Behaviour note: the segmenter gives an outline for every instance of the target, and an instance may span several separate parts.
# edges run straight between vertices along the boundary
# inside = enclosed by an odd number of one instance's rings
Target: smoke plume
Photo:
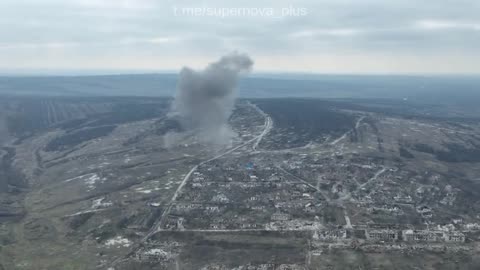
[[[250,70],[253,65],[253,61],[246,54],[232,53],[222,57],[216,62],[210,63],[204,70],[198,71],[185,67],[180,72],[176,95],[172,108],[174,114],[178,116],[183,127],[188,130],[194,130],[198,138],[206,142],[218,144],[224,144],[229,142],[234,132],[229,128],[228,121],[233,109],[236,96],[236,88],[239,75]]]

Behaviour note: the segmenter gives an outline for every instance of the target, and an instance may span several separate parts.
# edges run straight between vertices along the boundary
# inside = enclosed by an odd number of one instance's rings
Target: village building
[[[366,230],[366,238],[367,240],[376,241],[393,241],[398,240],[399,236],[397,231],[388,229],[370,229]]]

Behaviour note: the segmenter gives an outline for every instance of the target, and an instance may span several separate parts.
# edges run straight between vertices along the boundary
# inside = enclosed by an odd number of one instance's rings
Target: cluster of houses
[[[324,240],[339,240],[351,238],[352,234],[360,238],[364,238],[368,241],[377,242],[395,242],[399,241],[408,242],[429,242],[433,243],[438,242],[461,243],[465,242],[465,235],[458,231],[423,230],[415,230],[411,229],[403,230],[398,230],[386,228],[382,229],[371,228],[352,231],[347,229],[341,228],[342,229],[321,230],[315,231],[312,239],[321,241]]]
[[[438,242],[465,242],[465,236],[462,232],[452,231],[444,232],[446,231],[414,230],[405,230],[401,232],[405,241],[415,241]]]
[[[399,240],[407,242],[454,242],[461,243],[465,242],[465,236],[463,233],[456,231],[428,230],[416,230],[410,229],[404,230],[382,229],[369,229],[365,230],[366,240],[377,241],[397,241]]]
[[[314,187],[295,178],[276,171],[273,164],[266,164],[260,169],[257,165],[260,161],[253,159],[233,162],[221,165],[214,163],[201,167],[192,174],[192,178],[173,207],[165,228],[176,230],[195,228],[215,230],[223,229],[284,230],[308,230],[315,231],[314,238],[321,240],[332,241],[351,238],[362,239],[372,242],[447,242],[461,243],[465,241],[465,235],[454,229],[449,230],[433,229],[411,229],[411,227],[394,227],[390,228],[365,226],[328,230],[318,230],[317,222],[312,219],[322,214],[318,206],[324,203],[324,198],[318,195]],[[370,199],[368,211],[383,212],[393,215],[404,215],[404,206],[409,206],[424,219],[432,218],[433,210],[425,204],[414,207],[414,197],[404,192],[393,189],[388,195],[393,197],[394,203],[379,204],[371,199],[370,194],[366,194],[357,201],[360,203]],[[368,176],[379,168],[373,161],[369,165],[351,164],[345,169],[345,173],[353,173]],[[283,166],[291,170],[298,170],[309,165],[321,167],[325,164],[315,164],[305,163],[306,155],[300,155],[295,159],[284,162]],[[322,168],[332,179],[343,178],[344,174]],[[342,193],[344,188],[343,182],[332,186],[332,193]],[[391,168],[385,173],[397,172],[399,168]],[[318,183],[328,182],[328,178]]]

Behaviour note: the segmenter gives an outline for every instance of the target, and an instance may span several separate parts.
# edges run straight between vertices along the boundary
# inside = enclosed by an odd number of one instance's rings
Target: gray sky
[[[255,61],[255,71],[280,71],[334,73],[480,73],[480,0],[309,0],[286,1],[281,0],[207,1],[133,0],[0,0],[0,71],[33,70],[60,70],[64,69],[83,70],[150,70],[154,71],[177,70],[184,65],[200,67],[226,53],[235,50],[250,54]]]

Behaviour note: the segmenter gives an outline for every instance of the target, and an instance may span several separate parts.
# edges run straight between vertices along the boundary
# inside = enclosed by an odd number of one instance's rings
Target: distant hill
[[[311,74],[303,75],[281,74],[257,74],[244,78],[240,82],[239,97],[258,98],[296,97],[337,98],[399,99],[434,104],[465,104],[476,105],[476,100],[480,100],[480,77],[468,76],[424,76],[360,75],[315,75]],[[46,76],[30,77],[0,77],[0,94],[17,95],[82,96],[174,96],[177,78],[177,74],[144,74],[142,75],[71,76],[50,77]]]

